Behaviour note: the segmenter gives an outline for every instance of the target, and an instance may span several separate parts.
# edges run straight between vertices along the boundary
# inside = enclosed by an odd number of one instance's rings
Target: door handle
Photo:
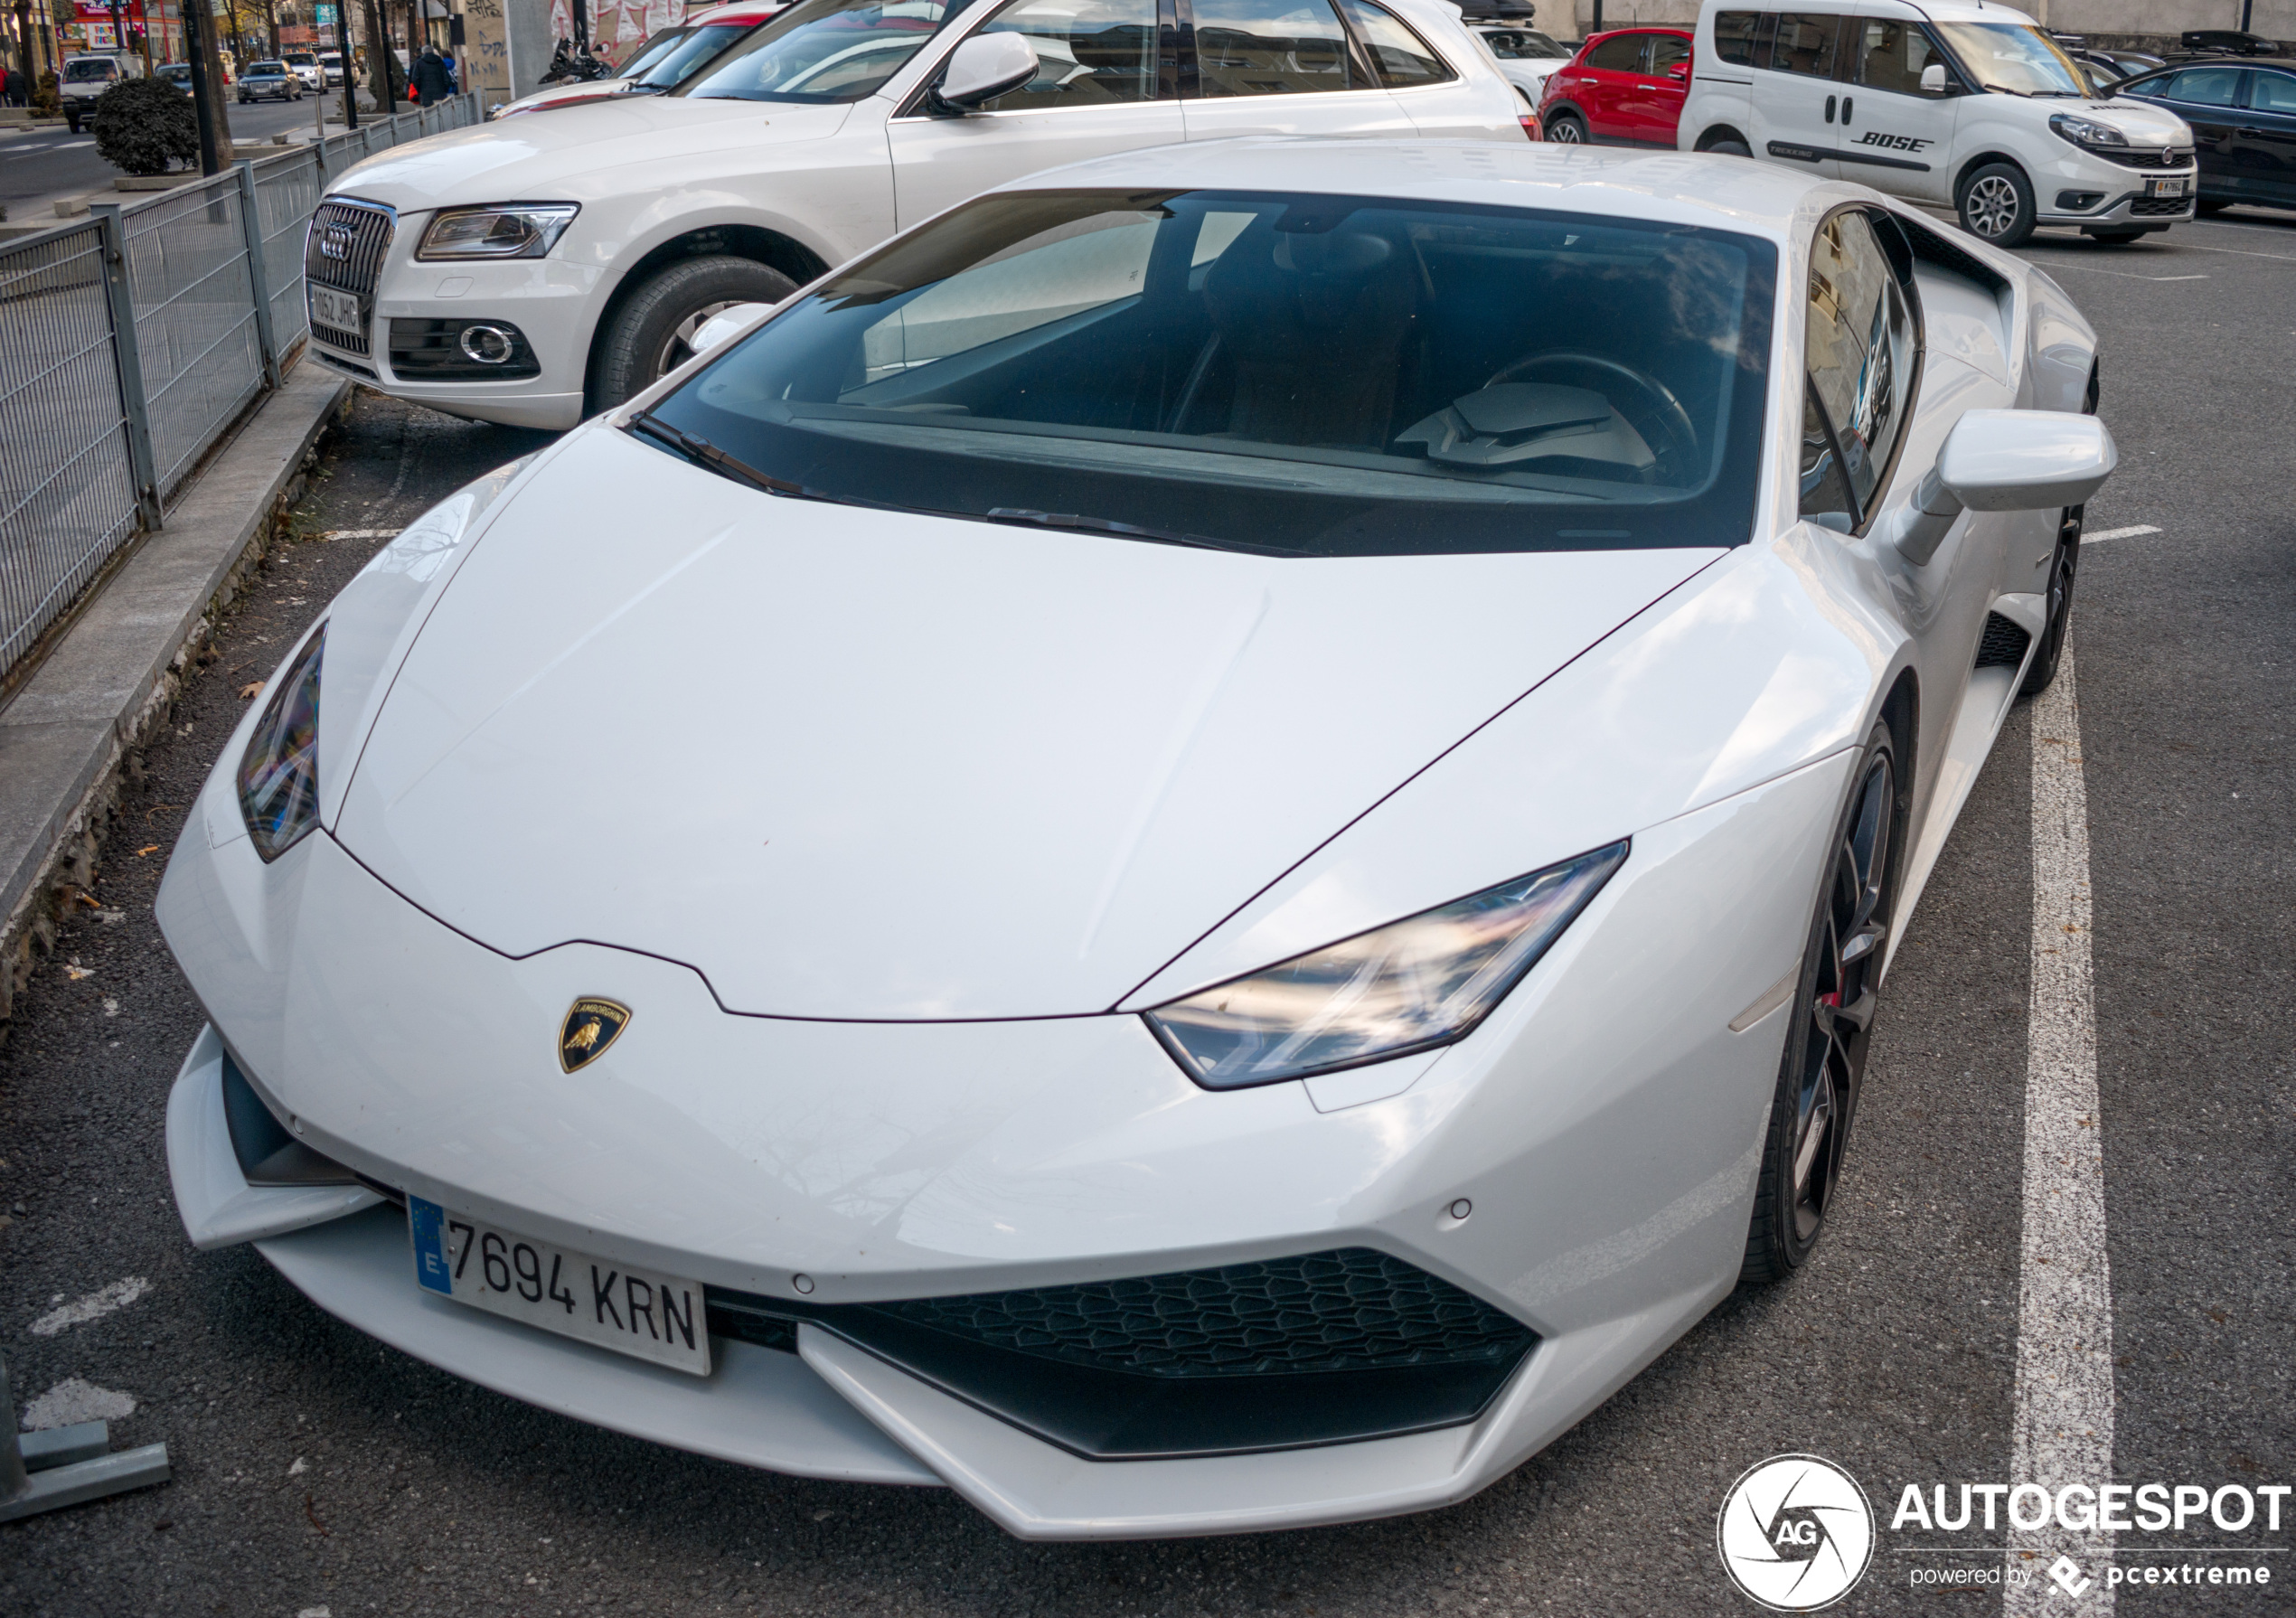
[[[1838,97],[1830,94],[1826,99],[1824,110],[1824,121],[1830,125],[1835,121]]]
[[[2265,132],[2261,128],[2244,127],[2237,129],[2236,133],[2241,136],[2252,138],[2261,137]]]
[[[1840,123],[1845,127],[1849,124],[1855,99],[1846,96],[1842,99],[1840,117]]]

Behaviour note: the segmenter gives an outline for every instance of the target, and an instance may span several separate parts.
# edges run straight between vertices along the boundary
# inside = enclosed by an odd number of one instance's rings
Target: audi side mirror
[[[1910,563],[1926,565],[1962,510],[1992,513],[2057,509],[2084,503],[2095,494],[2117,466],[2117,447],[2104,425],[2093,416],[2063,412],[2009,409],[1967,411],[1949,433],[1935,466],[1923,479],[1907,506],[1898,514],[1891,541]]]
[[[1919,81],[1919,88],[1922,93],[1934,95],[1945,94],[1948,87],[1947,70],[1942,63],[1933,63],[1924,68]]]
[[[1012,33],[976,33],[961,42],[951,54],[936,98],[945,107],[963,112],[1029,83],[1039,72],[1039,56],[1025,36]]]

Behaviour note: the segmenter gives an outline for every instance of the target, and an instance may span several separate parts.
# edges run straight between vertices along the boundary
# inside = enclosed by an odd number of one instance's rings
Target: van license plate
[[[2168,178],[2156,178],[2148,181],[2148,195],[2154,197],[2180,197],[2187,194],[2190,180],[2186,175]]]

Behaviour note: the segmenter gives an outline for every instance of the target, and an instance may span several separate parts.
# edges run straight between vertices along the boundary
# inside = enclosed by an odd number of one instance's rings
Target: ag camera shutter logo
[[[1840,1599],[1858,1582],[1871,1562],[1875,1536],[1874,1513],[1861,1488],[1847,1472],[1818,1456],[1788,1453],[1762,1462],[1742,1475],[1727,1493],[1717,1521],[1717,1549],[1725,1570],[1742,1593],[1766,1608],[1781,1612],[1806,1612],[1824,1607]]]

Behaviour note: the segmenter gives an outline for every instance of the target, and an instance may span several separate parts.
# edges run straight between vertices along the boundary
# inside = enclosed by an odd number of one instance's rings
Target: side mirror
[[[1012,32],[972,35],[960,42],[949,57],[937,99],[945,106],[965,111],[1026,84],[1036,77],[1040,66],[1037,52],[1025,36]]]
[[[1943,95],[1947,89],[1947,69],[1941,63],[1933,63],[1923,69],[1919,82],[1921,93],[1935,95]]]
[[[743,332],[763,315],[779,306],[749,302],[729,306],[706,319],[692,335],[688,345],[694,355],[706,353]]]
[[[2096,494],[2117,466],[2117,448],[2103,424],[2094,417],[2064,412],[2012,409],[1967,411],[1948,435],[1938,459],[1896,521],[1892,541],[1908,561],[1920,566],[1929,561],[1960,513],[2049,510],[2084,503]]]
[[[1686,61],[1679,61],[1670,65],[1666,70],[1667,77],[1679,80],[1687,80],[1689,71],[1689,64]]]

